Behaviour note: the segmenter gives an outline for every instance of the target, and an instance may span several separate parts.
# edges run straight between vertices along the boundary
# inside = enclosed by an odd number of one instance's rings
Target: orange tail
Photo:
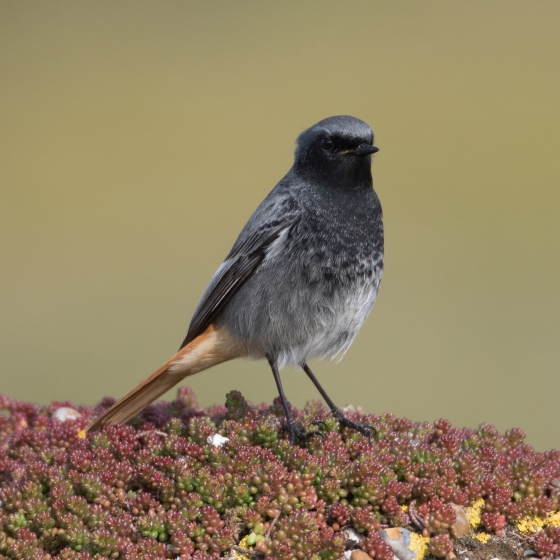
[[[125,422],[184,378],[231,359],[245,355],[242,346],[223,328],[216,328],[212,325],[200,335],[183,348],[149,377],[142,382],[128,394],[117,402],[105,412],[88,428],[87,432],[94,432],[106,425],[112,425]]]

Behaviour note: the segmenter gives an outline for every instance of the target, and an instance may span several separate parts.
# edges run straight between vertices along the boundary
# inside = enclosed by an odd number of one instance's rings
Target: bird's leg
[[[291,443],[295,444],[304,442],[311,437],[322,434],[317,431],[311,431],[307,432],[293,421],[290,411],[290,408],[282,386],[280,375],[278,367],[277,359],[268,356],[268,361],[273,373],[285,413],[286,420],[286,424],[283,424],[283,428],[289,433],[289,438]]]
[[[355,422],[345,417],[324,390],[315,376],[306,363],[301,366],[302,368],[318,390],[329,407],[333,416],[340,424],[360,432],[370,440],[373,434],[374,435],[376,430],[373,426],[361,423]]]

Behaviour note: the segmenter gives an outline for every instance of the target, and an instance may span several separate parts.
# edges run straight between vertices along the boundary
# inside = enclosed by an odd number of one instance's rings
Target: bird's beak
[[[370,155],[379,151],[377,147],[366,143],[362,143],[356,148],[343,151],[338,153],[342,155],[359,156],[365,156]]]
[[[375,146],[367,144],[363,144],[359,145],[356,149],[350,152],[351,154],[359,156],[364,156],[373,154],[379,151],[379,150],[380,149]]]

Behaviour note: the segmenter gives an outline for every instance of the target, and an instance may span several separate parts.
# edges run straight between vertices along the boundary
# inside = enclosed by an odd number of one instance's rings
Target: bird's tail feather
[[[151,375],[106,411],[88,428],[87,432],[94,432],[106,425],[112,425],[125,422],[184,378],[223,362],[245,354],[239,343],[233,339],[225,328],[215,328],[212,324],[200,335],[183,348]]]

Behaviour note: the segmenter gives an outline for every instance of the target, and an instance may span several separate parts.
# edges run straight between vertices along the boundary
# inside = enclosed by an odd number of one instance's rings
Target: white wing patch
[[[269,260],[274,259],[279,256],[283,253],[285,244],[289,229],[291,229],[287,226],[270,245],[267,250],[265,259],[264,259],[263,263],[265,263]]]

